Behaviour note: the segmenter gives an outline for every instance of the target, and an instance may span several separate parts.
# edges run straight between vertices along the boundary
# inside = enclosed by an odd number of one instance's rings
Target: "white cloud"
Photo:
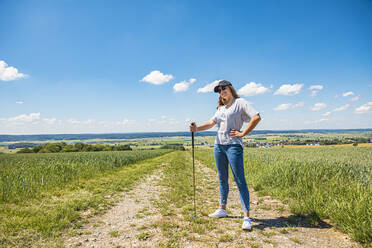
[[[327,107],[328,106],[324,103],[318,103],[314,104],[314,106],[310,108],[312,111],[318,111],[322,109]]]
[[[106,121],[99,121],[98,124],[103,127],[106,128],[108,128],[110,126],[110,122]]]
[[[73,118],[71,118],[67,120],[67,123],[74,125],[76,124],[80,124],[82,122],[78,120]]]
[[[48,124],[51,125],[55,123],[56,122],[56,118],[43,118],[43,121]]]
[[[8,121],[13,122],[32,122],[39,121],[40,119],[40,113],[31,113],[28,115],[24,114],[14,117],[8,118]]]
[[[317,96],[318,91],[322,90],[323,88],[323,86],[321,85],[311,85],[309,88],[310,91],[311,89],[311,96],[313,97]]]
[[[355,101],[359,100],[359,96],[359,95],[352,98],[351,97],[351,101]]]
[[[28,75],[21,73],[18,72],[18,68],[17,70],[15,67],[9,66],[2,60],[0,60],[0,80],[5,81],[10,81],[22,78],[26,78]]]
[[[80,120],[73,118],[71,118],[67,120],[66,123],[71,125],[88,126],[96,126],[97,124],[100,125],[114,125],[114,123],[112,122],[102,121],[96,122],[98,121],[90,119],[86,120]],[[121,123],[122,122],[117,122],[117,124]]]
[[[325,122],[329,121],[329,119],[323,118],[322,119],[311,121],[305,121],[306,124],[313,124]]]
[[[303,84],[292,84],[294,85],[288,84],[284,84],[273,94],[276,95],[283,95],[292,96],[298,94],[303,86]]]
[[[119,125],[124,126],[128,125],[131,121],[127,119],[125,119],[119,122],[116,123]]]
[[[369,102],[355,109],[355,113],[358,114],[364,114],[368,112],[372,107],[372,102]]]
[[[92,125],[96,122],[94,120],[88,119],[88,120],[81,122],[84,124],[88,125]]]
[[[214,81],[212,83],[208,84],[202,88],[199,88],[197,91],[197,93],[201,93],[214,92],[214,87],[218,85],[218,83],[222,80],[218,80]]]
[[[183,81],[179,83],[175,84],[173,88],[175,92],[180,92],[187,91],[190,85],[194,83],[197,80],[194,78],[190,78],[189,81]]]
[[[323,88],[323,86],[321,85],[312,85],[308,88],[311,90],[322,90]]]
[[[154,70],[147,75],[140,81],[145,82],[146,82],[157,85],[160,85],[165,83],[168,82],[174,78],[172,75],[168,75],[164,74],[157,70]]]
[[[277,111],[285,110],[289,109],[292,105],[291,103],[287,103],[285,104],[281,104],[274,108],[274,110],[279,110]]]
[[[173,86],[174,91],[176,92],[180,92],[187,91],[189,87],[189,86],[188,82],[184,81],[183,81],[179,83],[178,83]]]
[[[39,113],[31,113],[29,114],[22,114],[14,117],[6,118],[1,118],[0,120],[5,121],[7,121],[9,125],[17,125],[17,126],[21,124],[25,125],[30,124],[46,124],[51,125],[55,123],[57,121],[56,118],[45,118],[41,119],[41,114]]]
[[[20,105],[25,103],[22,101],[16,101],[16,104],[20,104]]]
[[[345,104],[347,105],[344,105],[338,108],[336,108],[321,115],[325,116],[329,116],[331,113],[336,112],[343,111],[347,109],[347,108],[351,106],[349,104]]]
[[[296,107],[303,107],[304,106],[304,102],[300,102],[298,103],[293,105],[294,109]]]
[[[258,83],[258,84],[254,82],[249,82],[251,83],[247,83],[246,85],[239,89],[237,93],[240,95],[247,96],[252,96],[261,94],[266,93],[269,89],[263,86],[262,84]]]
[[[348,104],[345,105],[340,107],[333,110],[333,112],[343,111],[347,109],[350,105]]]
[[[300,102],[295,104],[289,103],[281,104],[274,108],[274,110],[281,111],[295,108],[304,106],[304,102]]]
[[[347,92],[346,92],[342,94],[343,97],[347,97],[348,96],[353,95],[355,94],[351,91]]]
[[[146,120],[148,121],[147,125],[153,127],[153,128],[164,127],[164,125],[172,125],[172,126],[182,123],[174,118],[165,116],[160,116],[162,117],[155,119],[157,118],[150,118]]]
[[[318,91],[314,90],[312,92],[311,90],[311,95],[309,95],[313,97],[317,96]]]

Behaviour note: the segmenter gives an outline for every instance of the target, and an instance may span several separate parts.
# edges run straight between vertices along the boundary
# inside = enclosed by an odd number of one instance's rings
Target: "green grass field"
[[[294,213],[307,215],[313,217],[313,220],[329,218],[334,225],[341,230],[351,235],[352,238],[362,243],[372,243],[372,147],[338,147],[306,148],[260,149],[245,149],[245,172],[248,184],[263,194],[272,195],[290,203],[291,209]],[[214,169],[213,149],[200,149],[196,157]]]
[[[88,178],[92,177],[107,170],[113,170],[139,161],[145,159],[161,155],[170,151],[164,150],[154,150],[152,151],[133,151],[103,152],[87,153],[83,152],[75,153],[23,154],[11,155],[2,155],[0,158],[0,202],[22,201],[31,197],[35,197],[44,190],[49,190],[63,186],[74,180]]]
[[[187,219],[192,215],[191,167],[190,152],[172,152],[164,150],[104,152],[86,153],[24,154],[0,155],[0,247],[52,247],[61,245],[61,236],[68,228],[81,226],[92,216],[104,212],[114,204],[117,198],[113,197],[117,192],[128,190],[144,176],[153,173],[163,162],[170,165],[163,168],[164,177],[163,186],[172,185],[166,192],[161,192],[161,200],[158,205],[164,217],[175,215],[174,211],[179,212]],[[308,216],[315,222],[322,218],[330,219],[332,224],[363,244],[371,244],[372,216],[372,147],[341,147],[298,148],[264,149],[245,149],[245,171],[248,184],[261,194],[268,194],[278,198],[290,205],[292,212]],[[213,149],[197,148],[196,158],[214,170]],[[171,244],[177,244],[178,233],[172,232],[173,227],[164,222],[162,226],[163,235],[168,238],[163,242],[164,247]],[[189,227],[191,231],[205,232],[213,226],[206,218],[203,223],[195,223]],[[88,209],[95,209],[89,215],[82,214]]]
[[[152,151],[105,152],[87,153],[39,154],[28,154],[2,155],[0,166],[0,186],[4,198],[0,202],[0,247],[62,247],[62,235],[69,228],[79,227],[94,215],[101,214],[111,207],[119,199],[115,193],[128,190],[145,176],[151,174],[164,161],[168,161],[174,155],[168,150]],[[84,214],[89,209],[90,214]]]

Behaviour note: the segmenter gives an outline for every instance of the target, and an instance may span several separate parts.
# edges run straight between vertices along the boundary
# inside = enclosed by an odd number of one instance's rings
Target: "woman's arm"
[[[233,137],[242,137],[246,135],[254,129],[259,122],[260,122],[261,118],[259,114],[256,114],[256,115],[252,117],[249,123],[243,132],[240,132],[234,129],[233,128],[230,132],[230,135]]]
[[[208,121],[198,126],[197,127],[195,122],[191,123],[190,128],[190,132],[194,132],[203,131],[207,130],[213,127],[216,123],[215,121],[212,120]]]

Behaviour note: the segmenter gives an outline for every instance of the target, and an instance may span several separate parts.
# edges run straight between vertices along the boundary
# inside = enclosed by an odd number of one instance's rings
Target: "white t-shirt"
[[[230,144],[239,144],[243,146],[242,138],[230,136],[229,132],[233,129],[240,131],[242,127],[244,122],[249,122],[252,117],[259,113],[247,102],[247,101],[241,98],[236,98],[232,103],[230,107],[226,105],[219,107],[215,114],[212,118],[213,121],[215,121],[218,129],[217,131],[217,135],[215,140],[215,144],[227,145]]]

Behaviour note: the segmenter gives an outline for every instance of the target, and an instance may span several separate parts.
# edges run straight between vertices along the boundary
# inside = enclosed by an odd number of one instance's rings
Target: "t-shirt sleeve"
[[[218,112],[220,111],[217,110],[214,115],[211,119],[212,120],[217,123],[218,123]]]
[[[241,101],[241,107],[243,112],[244,118],[245,116],[244,121],[249,122],[251,118],[260,113],[254,109],[249,102],[243,99],[243,101]]]

